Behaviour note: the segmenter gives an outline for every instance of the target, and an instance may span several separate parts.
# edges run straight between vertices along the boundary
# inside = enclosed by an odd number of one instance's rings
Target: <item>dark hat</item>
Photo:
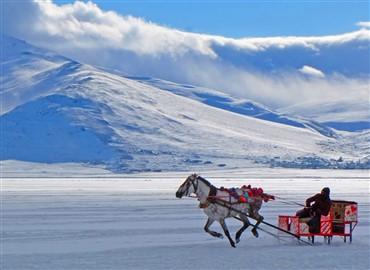
[[[321,193],[329,195],[330,193],[330,189],[327,187],[326,187],[322,189]]]

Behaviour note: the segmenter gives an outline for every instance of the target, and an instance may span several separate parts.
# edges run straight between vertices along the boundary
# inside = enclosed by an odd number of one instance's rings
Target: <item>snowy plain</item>
[[[330,186],[332,199],[351,200],[359,203],[359,222],[354,231],[352,243],[346,243],[339,237],[334,237],[331,244],[327,245],[322,237],[317,238],[314,246],[300,244],[288,237],[286,242],[279,241],[274,237],[260,230],[260,238],[254,238],[248,227],[236,248],[231,247],[226,239],[213,238],[202,230],[206,219],[195,198],[176,199],[175,191],[191,172],[153,173],[122,175],[115,175],[103,170],[96,170],[78,166],[70,167],[69,174],[62,175],[63,167],[54,166],[38,172],[31,172],[29,177],[12,169],[10,162],[3,166],[1,183],[2,233],[1,269],[370,269],[370,241],[369,170],[309,170],[258,168],[210,171],[199,173],[216,186],[239,187],[245,184],[263,188],[265,192],[299,204],[325,186]],[[279,214],[294,214],[300,207],[279,199],[264,204],[260,212],[265,217],[265,221],[275,225]],[[229,230],[233,236],[240,225],[240,221],[227,219]],[[260,227],[276,235],[278,233],[264,224]],[[220,225],[215,223],[211,228],[221,231]]]

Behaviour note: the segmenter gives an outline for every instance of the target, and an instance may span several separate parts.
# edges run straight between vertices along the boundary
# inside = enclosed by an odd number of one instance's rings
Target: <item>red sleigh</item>
[[[350,201],[332,200],[332,204],[330,213],[326,216],[321,216],[320,226],[319,231],[315,232],[310,231],[309,227],[306,223],[307,220],[303,219],[299,219],[297,216],[293,216],[279,215],[278,220],[278,227],[299,236],[306,236],[310,238],[312,243],[314,243],[314,236],[323,236],[329,245],[333,236],[339,236],[343,238],[345,243],[348,236],[352,243],[352,234],[358,222],[358,218],[357,203]]]

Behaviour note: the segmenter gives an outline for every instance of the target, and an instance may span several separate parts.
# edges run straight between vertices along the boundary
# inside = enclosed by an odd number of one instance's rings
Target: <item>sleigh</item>
[[[352,234],[358,222],[357,213],[357,203],[352,201],[332,200],[331,210],[327,216],[321,216],[320,224],[319,228],[312,229],[305,223],[309,220],[304,219],[300,219],[296,216],[279,215],[278,220],[278,227],[283,230],[288,231],[298,236],[308,236],[313,245],[315,236],[323,236],[329,245],[333,236],[339,236],[343,238],[344,242],[346,242],[348,236],[351,243],[352,241]]]

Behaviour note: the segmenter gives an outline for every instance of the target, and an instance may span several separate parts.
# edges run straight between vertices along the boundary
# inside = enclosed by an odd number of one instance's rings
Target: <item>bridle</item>
[[[198,182],[197,180],[195,184],[195,179],[196,181],[198,177],[197,175],[191,175],[187,180],[193,185],[194,189],[194,193],[196,193],[198,189],[199,181]],[[189,192],[190,185],[187,184],[186,190],[182,193],[184,194],[185,193],[189,195],[187,195],[188,197],[190,194],[187,193]]]

